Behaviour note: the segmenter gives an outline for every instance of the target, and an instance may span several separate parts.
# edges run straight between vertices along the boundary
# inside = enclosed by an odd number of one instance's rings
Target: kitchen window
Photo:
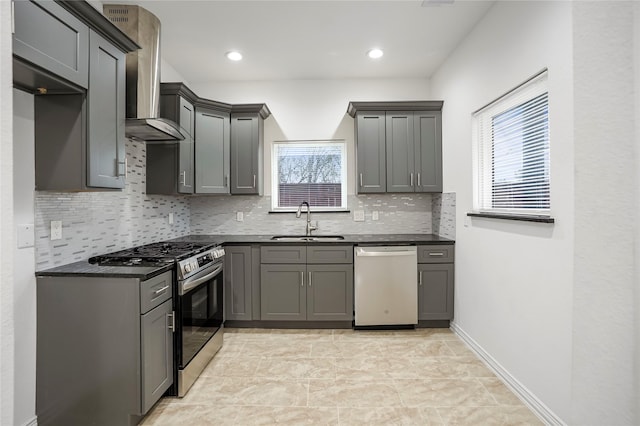
[[[473,114],[473,138],[475,182],[474,201],[474,210],[479,213],[502,215],[507,218],[515,218],[519,215],[543,218],[550,216],[550,147],[548,109],[547,72],[545,70],[500,98]]]
[[[346,149],[344,140],[328,140],[326,141],[290,141],[274,142],[272,152],[273,158],[272,165],[272,211],[295,211],[302,201],[307,201],[312,209],[324,211],[346,211]]]

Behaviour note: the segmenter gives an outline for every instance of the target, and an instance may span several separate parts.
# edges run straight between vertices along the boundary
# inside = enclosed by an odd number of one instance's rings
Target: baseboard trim
[[[34,417],[26,422],[25,424],[24,422],[22,426],[37,426],[38,424],[37,420],[37,416]]]
[[[470,348],[505,384],[514,393],[546,424],[552,426],[565,426],[567,425],[531,392],[514,377],[503,367],[473,339],[462,329],[454,322],[452,322],[450,328],[461,340],[467,344]]]

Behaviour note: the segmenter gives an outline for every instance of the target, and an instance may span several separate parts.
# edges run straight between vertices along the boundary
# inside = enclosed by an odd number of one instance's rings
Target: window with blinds
[[[287,141],[273,143],[272,209],[288,211],[296,210],[302,201],[307,201],[312,208],[324,210],[346,210],[346,150],[344,141]]]
[[[476,178],[474,208],[480,212],[523,214],[531,214],[548,216],[550,212],[550,174],[547,72],[544,71],[474,114],[474,151]]]

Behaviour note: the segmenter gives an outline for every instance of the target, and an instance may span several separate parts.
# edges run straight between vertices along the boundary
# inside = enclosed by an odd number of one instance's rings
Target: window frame
[[[551,198],[551,160],[550,111],[548,81],[548,70],[544,69],[516,87],[476,111],[472,115],[472,147],[473,169],[473,210],[467,216],[486,217],[504,219],[527,220],[537,222],[553,223]],[[493,187],[492,176],[494,172],[494,167],[492,154],[493,146],[493,138],[486,135],[491,135],[493,130],[493,119],[503,113],[533,100],[546,93],[547,97],[546,104],[546,115],[548,136],[546,150],[547,161],[542,169],[546,171],[548,178],[548,208],[510,207],[509,208],[488,206],[483,203],[483,195],[489,193],[488,197],[484,197],[484,201],[493,202]],[[483,124],[490,127],[483,130]]]
[[[348,212],[347,199],[347,170],[348,164],[346,139],[325,139],[321,140],[287,140],[273,141],[271,148],[271,212],[297,212],[299,206],[292,206],[282,207],[278,206],[279,196],[279,178],[278,174],[279,170],[278,153],[279,146],[294,145],[302,147],[306,146],[310,147],[331,145],[339,147],[342,163],[340,176],[341,186],[341,206],[337,207],[323,206],[311,206],[312,211],[319,212]]]

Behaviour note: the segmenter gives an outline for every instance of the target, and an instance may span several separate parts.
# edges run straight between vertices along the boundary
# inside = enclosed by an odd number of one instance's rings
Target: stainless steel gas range
[[[112,266],[163,266],[170,263],[175,264],[173,288],[174,323],[174,385],[167,391],[171,395],[184,396],[203,370],[223,344],[223,266],[224,250],[219,244],[213,243],[171,241],[145,245],[92,258],[89,262]]]

